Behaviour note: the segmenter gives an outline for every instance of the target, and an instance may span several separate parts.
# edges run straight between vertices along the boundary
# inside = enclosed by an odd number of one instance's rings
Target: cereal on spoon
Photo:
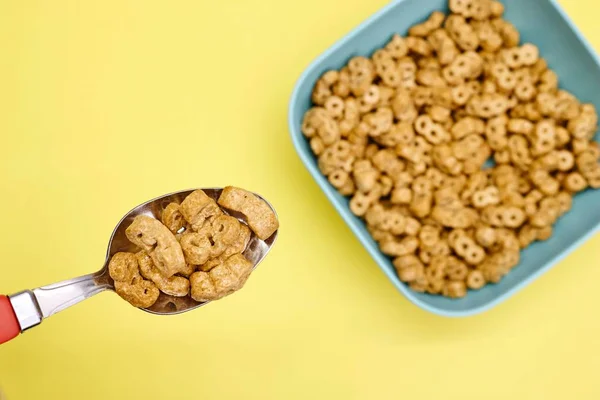
[[[121,252],[114,254],[109,263],[109,274],[115,282],[115,290],[123,298],[136,307],[148,308],[156,302],[160,292],[177,297],[190,296],[198,302],[217,300],[242,288],[252,271],[253,265],[243,254],[253,234],[262,239],[268,239],[278,228],[278,221],[270,207],[253,193],[235,187],[225,187],[217,201],[224,203],[230,211],[240,212],[247,218],[248,225],[227,214],[216,201],[201,190],[190,193],[180,204],[170,203],[163,209],[160,221],[145,215],[138,215],[126,230],[127,239],[141,249],[137,253]]]
[[[313,107],[306,112],[302,126],[321,171],[341,194],[350,197],[349,210],[363,219],[382,252],[392,257],[399,278],[416,291],[456,298],[500,280],[519,263],[521,250],[537,240],[548,240],[557,219],[571,208],[573,195],[588,188],[600,188],[599,145],[592,140],[598,126],[598,117],[593,104],[583,104],[572,94],[558,87],[558,77],[548,66],[535,45],[521,42],[519,31],[503,18],[504,6],[496,0],[449,0],[450,16],[436,11],[425,21],[411,27],[406,37],[395,34],[387,44],[369,57],[355,56],[342,69],[326,71],[315,84],[312,95]],[[495,162],[488,168],[485,164],[489,159]]]

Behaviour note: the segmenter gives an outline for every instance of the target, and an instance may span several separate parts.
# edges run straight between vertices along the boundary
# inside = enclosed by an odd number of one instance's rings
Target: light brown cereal
[[[212,221],[210,226],[206,225],[199,233],[204,235],[209,239],[210,245],[210,259],[204,263],[199,263],[199,268],[204,271],[210,270],[234,254],[243,252],[247,246],[251,236],[250,230],[246,225],[239,222],[236,218],[227,215],[223,215],[216,218]]]
[[[482,272],[478,270],[471,270],[468,274],[466,281],[467,286],[469,289],[476,290],[481,289],[485,284],[486,283],[485,278]]]
[[[436,53],[440,65],[443,66],[450,64],[456,57],[460,53],[455,43],[445,29],[435,29],[427,38],[427,39]]]
[[[162,223],[174,234],[181,230],[185,226],[186,222],[181,213],[179,204],[173,202],[168,204],[162,212],[161,219]]]
[[[184,271],[187,267],[183,254],[181,246],[171,231],[159,221],[146,215],[138,215],[126,230],[126,235],[129,241],[143,249],[149,253],[154,263],[163,275],[170,277],[177,273]]]
[[[537,240],[543,241],[547,240],[551,237],[553,230],[552,225],[547,225],[549,226],[542,227],[538,229],[537,230]]]
[[[500,193],[497,187],[490,186],[484,189],[475,192],[473,195],[471,200],[474,207],[479,208],[484,208],[488,206],[497,205],[500,201]]]
[[[136,256],[139,267],[140,274],[145,278],[153,282],[159,290],[166,294],[178,297],[182,297],[188,295],[190,285],[188,279],[178,276],[173,276],[168,278],[161,274],[154,264],[150,256],[143,250],[135,254]]]
[[[206,195],[203,190],[195,190],[183,200],[180,206],[180,210],[184,218],[191,226],[193,230],[199,230],[206,221],[223,213],[215,201],[215,200]]]
[[[424,277],[424,265],[414,254],[400,256],[395,258],[393,264],[397,272],[400,279],[404,282],[408,283],[417,281]]]
[[[478,244],[479,244],[485,248],[490,248],[496,243],[497,237],[495,229],[491,227],[486,225],[482,225],[476,229],[475,234],[475,238]]]
[[[119,252],[112,256],[108,267],[109,273],[115,284],[115,291],[124,299],[136,307],[145,308],[152,306],[156,301],[159,295],[159,290],[153,282],[142,278],[139,273],[137,260],[135,254],[124,252]]]
[[[111,257],[108,267],[109,273],[114,282],[115,291],[134,306],[146,308],[151,306],[158,300],[160,292],[172,297],[190,296],[190,285],[192,297],[198,301],[214,300],[235,291],[243,285],[254,265],[242,255],[251,240],[251,229],[235,217],[225,214],[212,198],[202,191],[194,191],[187,196],[180,205],[171,202],[161,213],[161,221],[146,215],[138,215],[127,228],[125,233],[130,242],[140,248],[137,253],[117,253]],[[263,217],[256,207],[254,199],[233,199],[229,193],[225,203],[231,206],[230,210],[242,213],[258,227],[256,237],[264,230],[264,223],[256,220]],[[169,301],[169,297],[161,298],[160,308]],[[242,189],[233,188],[240,193],[245,193]],[[381,180],[379,185],[384,185],[387,180]],[[226,187],[223,192],[232,190]]]
[[[491,282],[497,282],[519,263],[519,250],[538,240],[546,240],[552,234],[552,224],[572,207],[572,196],[583,189],[600,187],[600,146],[591,141],[597,130],[598,116],[593,105],[580,102],[575,96],[559,87],[557,77],[534,44],[520,42],[520,34],[511,23],[502,19],[505,7],[497,0],[449,0],[450,16],[436,11],[425,21],[411,27],[407,39],[396,34],[384,48],[374,52],[371,58],[355,57],[341,71],[325,73],[313,91],[314,107],[305,114],[302,129],[318,159],[318,166],[329,181],[341,193],[351,197],[349,205],[353,213],[366,219],[368,228],[384,253],[396,256],[395,265],[401,280],[417,291],[456,297],[464,296],[467,288],[476,290]],[[344,96],[336,92],[339,87],[348,89]]]
[[[251,272],[253,267],[252,263],[240,254],[235,254],[226,260],[221,264],[213,268],[208,272],[202,271],[198,271],[190,275],[191,297],[198,302],[213,301],[226,296],[242,288]]]
[[[448,297],[453,298],[461,298],[465,296],[467,291],[465,282],[461,281],[447,281],[443,289],[443,294]]]
[[[566,190],[573,192],[578,192],[582,191],[586,189],[588,185],[588,183],[584,177],[578,172],[573,172],[568,174],[563,184]]]
[[[263,200],[252,193],[242,189],[230,186],[226,186],[223,190],[218,200],[219,205],[227,209],[241,213],[246,217],[250,228],[260,239],[264,240],[270,237],[279,227],[278,219],[269,205]]]
[[[409,50],[405,40],[399,34],[395,34],[390,41],[385,47],[385,48],[395,60],[399,60],[407,55]]]
[[[412,26],[409,30],[409,35],[414,36],[419,36],[424,37],[428,35],[435,30],[441,27],[446,16],[441,12],[435,10],[429,17],[426,21],[420,24]]]

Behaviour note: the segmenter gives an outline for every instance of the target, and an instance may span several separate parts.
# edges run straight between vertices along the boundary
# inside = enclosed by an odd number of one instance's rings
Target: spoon
[[[114,283],[108,272],[109,261],[115,253],[123,251],[135,252],[139,249],[128,240],[124,232],[137,215],[146,215],[159,219],[161,211],[171,202],[181,203],[185,197],[197,189],[193,189],[168,194],[148,201],[136,207],[127,213],[116,226],[111,236],[104,265],[98,272],[30,290],[26,290],[9,296],[0,296],[0,344],[10,340],[26,330],[38,325],[45,319],[98,293],[108,290],[115,291]],[[196,302],[190,296],[178,297],[167,295],[161,292],[156,302],[151,307],[142,309],[147,312],[160,315],[173,315],[193,310],[210,302]],[[277,239],[278,230],[265,241],[258,239],[253,233],[243,255],[256,267],[268,253]],[[223,188],[201,189],[210,197],[217,201]],[[244,222],[242,214],[226,211],[231,215]],[[266,202],[276,215],[273,206],[259,195],[254,194]]]

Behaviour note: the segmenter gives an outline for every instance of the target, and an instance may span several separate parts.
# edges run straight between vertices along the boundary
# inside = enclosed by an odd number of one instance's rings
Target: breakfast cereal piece
[[[398,236],[404,234],[406,231],[406,216],[401,213],[398,209],[388,209],[383,214],[383,219],[379,222],[378,226],[383,230],[390,233],[394,236]],[[391,239],[393,240],[393,236]],[[381,241],[382,243],[385,241]]]
[[[537,240],[542,241],[548,240],[552,235],[553,231],[553,229],[551,225],[547,225],[549,226],[542,227],[537,229]]]
[[[234,217],[227,215],[223,215],[214,219],[211,224],[211,229],[210,236],[212,236],[213,248],[217,253],[213,252],[213,256],[218,253],[218,255],[229,252],[240,253],[244,251],[250,239],[250,229]]]
[[[182,202],[180,206],[180,210],[184,218],[191,226],[194,231],[198,230],[203,226],[206,221],[223,213],[215,201],[211,198],[202,190],[195,190],[186,197]]]
[[[143,308],[147,308],[153,305],[156,301],[159,295],[159,290],[152,281],[143,279],[139,274],[137,258],[133,253],[119,252],[112,256],[108,268],[109,274],[114,281],[115,291],[124,299],[135,307]]]
[[[480,246],[476,244],[474,240],[464,234],[459,236],[454,240],[450,244],[458,256],[462,257],[468,264],[472,265],[476,265],[481,263],[484,259],[486,255],[485,250]]]
[[[211,250],[211,259],[206,262],[199,265],[199,269],[203,271],[210,270],[223,262],[234,254],[239,253],[243,253],[249,243],[251,236],[250,230],[246,225],[241,223],[235,218],[228,216],[223,216],[215,219],[212,224],[211,231],[206,234],[213,243]]]
[[[323,105],[327,99],[333,94],[332,89],[335,84],[339,81],[340,77],[339,71],[331,70],[326,72],[325,72],[317,82],[313,90],[312,95],[312,102],[319,105]]]
[[[464,17],[456,14],[452,14],[446,19],[445,26],[451,37],[460,48],[465,51],[475,51],[479,45],[479,39],[472,26],[467,23]]]
[[[454,139],[458,140],[463,138],[472,134],[477,134],[479,135],[484,133],[486,125],[485,125],[484,121],[478,118],[470,117],[469,116],[461,119],[456,122],[453,126],[451,132]]]
[[[454,256],[446,257],[446,274],[448,278],[452,281],[463,281],[466,279],[469,272],[467,265]]]
[[[414,254],[418,247],[419,243],[418,238],[411,236],[407,236],[400,240],[393,240],[380,243],[380,248],[383,253],[392,256],[399,256],[411,254]]]
[[[560,215],[564,215],[567,212],[572,208],[572,202],[573,200],[571,194],[565,191],[561,192],[555,197],[558,202]]]
[[[211,258],[212,252],[212,245],[208,237],[205,232],[200,233],[196,232],[185,232],[182,236],[180,242],[186,260],[193,265],[201,265],[207,262]]]
[[[503,207],[502,211],[503,215],[502,218],[503,226],[510,228],[518,228],[524,223],[526,219],[526,215],[523,210],[517,207],[507,206],[509,207]]]
[[[584,190],[588,187],[588,183],[584,177],[578,172],[572,172],[567,175],[563,184],[564,188],[570,192],[579,192]]]
[[[213,301],[226,296],[242,288],[250,274],[254,265],[241,254],[235,254],[216,267],[207,272],[203,271],[197,271],[190,276],[191,293],[191,297],[195,300],[199,302]]]
[[[406,43],[410,51],[415,54],[420,56],[427,57],[431,56],[433,50],[430,44],[425,39],[418,37],[410,36],[406,38]]]
[[[431,211],[433,204],[433,196],[431,192],[415,192],[413,188],[413,193],[411,202],[409,208],[414,216],[419,218],[423,218],[429,215]]]
[[[471,98],[467,104],[467,112],[478,117],[487,119],[499,116],[505,113],[508,108],[508,101],[507,97],[498,93],[493,93],[491,94],[485,94]]]
[[[348,134],[358,125],[360,117],[358,103],[355,98],[348,98],[344,100],[343,111],[343,115],[339,122],[339,126],[340,136],[344,138],[350,135]],[[326,107],[326,109],[331,115],[331,113]],[[323,140],[319,138],[322,141]]]
[[[227,209],[241,213],[247,218],[248,224],[251,230],[256,234],[258,238],[264,240],[268,238],[278,229],[279,225],[277,218],[274,212],[265,201],[259,198],[252,193],[236,187],[229,186],[224,188],[218,200],[218,204]]]
[[[559,202],[555,198],[547,197],[542,200],[539,205],[538,211],[532,216],[529,219],[531,225],[537,228],[542,228],[553,225],[556,221],[560,214],[561,207]]]
[[[575,139],[586,139],[590,140],[596,132],[598,125],[598,117],[594,106],[590,104],[581,107],[581,114],[575,118],[569,121],[567,128]]]
[[[526,204],[525,199],[521,193],[517,191],[509,190],[504,190],[500,192],[500,200],[503,206],[511,206],[519,208],[524,208]],[[518,178],[520,183],[522,179],[525,182],[529,182],[523,178]]]
[[[236,218],[226,215],[222,215],[215,218],[209,223],[205,224],[201,230],[197,232],[184,233],[181,240],[181,245],[188,262],[198,266],[203,270],[208,270],[212,268],[235,253],[240,253],[244,251],[250,239],[250,231],[247,226],[239,222]]]
[[[381,194],[381,187],[375,186],[373,190],[367,193],[359,192],[354,193],[354,194],[350,200],[349,205],[351,211],[354,215],[358,216],[362,216],[366,213],[370,206],[376,202],[380,198]]]
[[[420,242],[420,246],[422,246],[426,248],[430,248],[434,246],[440,239],[440,229],[430,225],[426,225],[422,227],[419,233],[418,238]]]
[[[485,278],[482,272],[478,270],[470,270],[466,279],[466,284],[469,289],[476,290],[481,289],[485,284],[486,283]]]
[[[484,51],[488,52],[493,53],[497,52],[503,45],[503,41],[502,37],[494,28],[490,22],[486,21],[480,23],[474,27],[479,39],[480,45]]]
[[[178,276],[173,276],[168,278],[162,275],[158,269],[155,266],[150,256],[143,250],[135,254],[139,267],[139,271],[144,278],[153,282],[159,290],[166,294],[178,297],[183,297],[188,295],[190,285],[188,279]]]
[[[431,282],[432,281],[441,281],[443,282],[446,276],[446,269],[448,264],[447,262],[447,258],[442,256],[432,256],[428,266],[425,270],[425,274],[427,279]],[[435,291],[438,293],[440,291]]]
[[[497,205],[500,201],[500,193],[497,187],[490,186],[484,189],[475,192],[472,197],[471,201],[474,207],[479,208],[484,208],[490,206]]]
[[[197,266],[186,261],[186,265],[187,263],[186,269],[177,274],[186,278],[190,278],[189,277],[192,273],[196,271]]]
[[[445,29],[435,29],[427,38],[427,39],[436,53],[440,65],[444,66],[450,64],[456,57],[460,53],[455,43]]]
[[[186,222],[182,215],[180,211],[180,205],[174,202],[170,202],[165,208],[162,212],[161,219],[162,223],[174,234],[178,232],[184,227]]]
[[[390,41],[386,44],[385,48],[396,61],[404,57],[408,54],[408,47],[404,39],[399,35],[395,34]]]
[[[423,136],[428,142],[434,145],[445,143],[450,141],[451,137],[447,131],[439,124],[435,123],[429,115],[420,115],[415,121],[415,131],[419,134]]]
[[[431,69],[422,69],[417,71],[416,78],[417,84],[430,87],[443,87],[447,85],[439,70]]]
[[[444,13],[438,11],[434,11],[429,17],[426,21],[420,24],[412,26],[408,31],[409,35],[423,37],[428,36],[432,32],[441,27],[445,18]]]
[[[502,37],[503,41],[503,46],[506,48],[512,48],[518,45],[520,41],[520,34],[514,25],[507,21],[500,18],[496,18],[491,21],[496,30],[499,32]]]
[[[475,235],[476,242],[480,245],[487,249],[492,247],[496,244],[497,240],[497,235],[495,229],[487,225],[483,225],[476,228]]]
[[[317,132],[323,122],[328,116],[327,112],[324,108],[320,107],[312,107],[304,116],[301,129],[303,134],[308,138],[312,138],[317,136]]]
[[[349,141],[341,140],[325,149],[318,159],[318,166],[322,173],[327,176],[340,169],[350,173],[355,157],[352,151],[356,148]]]
[[[365,57],[359,56],[351,58],[348,64],[348,70],[350,75],[349,84],[350,90],[356,97],[360,97],[365,92],[366,92],[372,83],[375,76],[375,71],[374,66],[371,60]]]
[[[474,225],[478,218],[478,215],[476,211],[470,208],[464,207],[459,208],[445,207],[437,205],[433,209],[431,215],[434,219],[442,225],[449,228],[460,228],[465,229]]]
[[[401,280],[408,283],[416,281],[424,276],[424,266],[422,262],[413,254],[408,254],[394,258],[393,264]]]
[[[340,120],[344,115],[344,111],[345,103],[342,98],[338,96],[332,95],[325,100],[324,107],[328,115],[335,120]]]
[[[512,268],[518,264],[520,257],[519,246],[515,249],[505,249],[490,255],[478,268],[483,274],[487,282],[498,283]]]
[[[520,247],[523,249],[527,247],[532,243],[537,240],[538,234],[538,229],[528,224],[522,227],[519,231],[518,236]]]
[[[146,215],[137,215],[129,227],[126,230],[126,235],[129,241],[143,249],[149,254],[158,270],[166,277],[170,277],[177,273],[184,271],[187,267],[185,259],[180,245],[171,231],[159,221]]]
[[[467,289],[464,281],[447,281],[443,289],[443,294],[448,297],[453,298],[461,298],[467,295]]]
[[[339,169],[334,171],[328,175],[328,179],[332,186],[341,191],[348,187],[352,188],[351,193],[354,189],[354,183],[351,178],[349,173],[341,169]]]

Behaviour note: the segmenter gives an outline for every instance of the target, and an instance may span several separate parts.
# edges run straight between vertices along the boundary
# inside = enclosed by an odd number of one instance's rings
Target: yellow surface
[[[175,317],[157,317],[135,310],[113,294],[103,294],[56,316],[0,348],[0,384],[9,400],[53,398],[92,399],[470,399],[534,399],[599,399],[600,344],[598,235],[546,275],[502,305],[482,315],[465,319],[444,319],[419,310],[397,293],[334,211],[295,155],[286,128],[286,108],[293,83],[312,58],[387,1],[335,0],[132,1],[43,1],[25,0],[0,3],[0,158],[2,229],[0,236],[0,292],[9,293],[90,272],[101,266],[109,234],[120,217],[133,206],[154,196],[182,188],[234,184],[263,193],[278,209],[282,224],[278,245],[241,292],[200,310]],[[563,5],[596,47],[600,50],[599,6],[595,0],[561,1]]]

